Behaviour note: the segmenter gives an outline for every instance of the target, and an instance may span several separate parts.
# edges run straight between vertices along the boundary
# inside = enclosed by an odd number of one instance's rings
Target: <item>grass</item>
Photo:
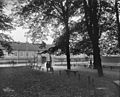
[[[67,75],[63,69],[60,75],[59,71],[55,71],[54,74],[50,73],[43,72],[39,71],[34,71],[26,67],[15,67],[13,68],[0,68],[0,85],[1,95],[0,97],[91,97],[90,94],[93,97],[119,97],[118,95],[118,91],[116,87],[112,82],[113,79],[111,79],[105,76],[100,78],[94,73],[83,72],[81,71],[77,74],[75,75],[71,73],[70,75]],[[2,91],[2,89],[8,87],[15,90],[14,92],[7,92],[7,93]]]

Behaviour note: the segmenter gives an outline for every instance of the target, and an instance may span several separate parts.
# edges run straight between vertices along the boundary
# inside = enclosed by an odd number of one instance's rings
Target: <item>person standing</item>
[[[92,68],[93,65],[92,60],[93,59],[90,59],[90,63],[89,68]]]
[[[46,64],[47,72],[49,71],[47,70],[51,68],[52,61],[52,58],[50,53],[48,53],[47,56],[47,62]]]

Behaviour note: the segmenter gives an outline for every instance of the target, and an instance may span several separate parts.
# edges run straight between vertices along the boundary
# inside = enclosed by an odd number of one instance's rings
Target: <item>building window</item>
[[[31,52],[28,52],[28,56],[30,57],[31,56]]]
[[[14,55],[17,56],[19,54],[16,52],[14,52]]]
[[[29,55],[27,51],[26,54],[27,57]]]
[[[18,54],[21,56],[23,56],[23,52],[22,51]]]

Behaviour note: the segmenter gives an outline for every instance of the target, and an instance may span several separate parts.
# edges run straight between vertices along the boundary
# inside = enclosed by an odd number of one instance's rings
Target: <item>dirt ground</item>
[[[97,75],[97,72],[94,70],[89,69],[81,67],[82,68],[77,68],[74,70],[79,70],[79,72],[75,73],[66,73],[62,67],[62,69],[55,67],[55,72],[53,73],[49,73],[41,71],[31,70],[30,68],[26,67],[10,67],[5,68],[0,68],[0,97],[120,97],[119,94],[118,88],[113,82],[113,80],[119,79],[119,75],[118,72],[108,70],[103,72],[105,73],[104,77],[99,78]]]

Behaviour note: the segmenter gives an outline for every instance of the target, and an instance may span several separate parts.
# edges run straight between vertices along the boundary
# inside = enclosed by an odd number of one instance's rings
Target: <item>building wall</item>
[[[33,58],[37,56],[37,51],[12,51],[11,55],[10,53],[9,55],[5,50],[4,53],[4,58],[18,58],[16,57],[23,58],[27,58],[28,57]]]

